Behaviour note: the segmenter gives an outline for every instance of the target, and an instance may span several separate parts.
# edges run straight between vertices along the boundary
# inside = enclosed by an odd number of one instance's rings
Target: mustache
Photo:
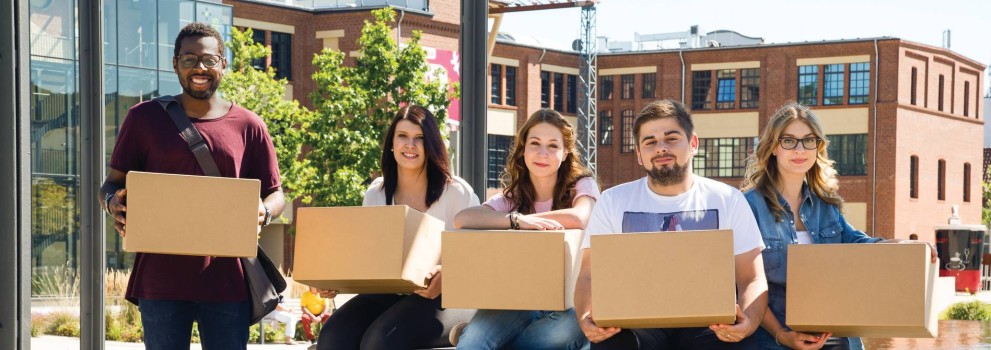
[[[651,162],[662,159],[676,159],[676,157],[672,155],[658,155],[651,158]]]

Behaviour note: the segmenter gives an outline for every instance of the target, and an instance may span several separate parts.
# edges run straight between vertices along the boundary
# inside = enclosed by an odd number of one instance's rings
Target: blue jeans
[[[457,349],[481,350],[506,348],[513,349],[533,349],[574,350],[588,347],[588,341],[582,332],[578,324],[574,309],[570,309],[566,311],[527,311],[505,310],[478,310],[460,338]]]
[[[202,348],[206,350],[236,349],[243,350],[248,346],[250,305],[248,301],[236,302],[199,302],[139,299],[139,309],[144,332],[143,339],[147,350],[166,350],[189,349],[193,321],[197,321]]]

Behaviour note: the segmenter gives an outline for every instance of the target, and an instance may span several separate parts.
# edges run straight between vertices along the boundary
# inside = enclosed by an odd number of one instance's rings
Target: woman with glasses
[[[811,110],[801,104],[788,104],[779,109],[771,118],[762,133],[756,151],[749,157],[742,189],[756,218],[766,247],[762,253],[769,290],[768,309],[759,328],[753,336],[761,349],[864,349],[859,338],[832,338],[830,333],[809,334],[792,331],[785,324],[785,309],[787,246],[791,244],[854,243],[897,243],[902,241],[871,237],[851,226],[840,212],[844,200],[839,196],[837,174],[827,153],[827,141],[819,120]]]

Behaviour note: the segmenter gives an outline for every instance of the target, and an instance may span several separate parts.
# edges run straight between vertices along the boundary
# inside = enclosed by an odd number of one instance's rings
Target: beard
[[[677,164],[677,159],[669,166],[661,166],[650,169],[645,166],[643,166],[652,183],[659,186],[668,186],[683,183],[687,177],[688,171],[688,164],[683,165]]]
[[[192,84],[191,79],[193,78],[190,76],[181,84],[183,91],[189,96],[198,99],[205,100],[211,98],[216,91],[219,87],[219,79],[215,78],[211,79],[209,87],[205,90],[201,91],[196,91],[191,88]]]

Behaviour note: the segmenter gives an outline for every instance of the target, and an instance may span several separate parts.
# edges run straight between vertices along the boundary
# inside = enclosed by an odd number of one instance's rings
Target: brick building
[[[631,125],[636,112],[647,102],[664,98],[682,101],[692,109],[701,150],[693,163],[696,173],[737,186],[744,171],[744,159],[753,148],[769,115],[786,102],[797,101],[811,106],[822,119],[830,142],[829,151],[840,173],[841,194],[846,200],[846,218],[856,227],[884,237],[906,238],[915,232],[922,240],[933,241],[933,226],[945,223],[952,205],[959,205],[963,223],[980,223],[982,170],[984,65],[948,50],[890,37],[865,39],[666,50],[600,53],[598,60],[598,178],[604,188],[644,176],[634,156]],[[491,96],[488,112],[490,188],[494,188],[514,131],[528,115],[542,107],[551,107],[576,120],[578,54],[519,42],[501,35],[489,60]],[[288,71],[293,96],[309,107],[308,93],[313,90],[311,56],[324,48],[339,49],[354,57],[363,21],[370,18],[369,8],[357,7],[304,7],[260,0],[223,0],[233,7],[233,25],[261,30],[257,37],[273,47],[273,56],[268,63]],[[413,30],[424,31],[422,43],[431,52],[458,51],[459,1],[447,0],[400,5],[399,25],[403,39]]]

